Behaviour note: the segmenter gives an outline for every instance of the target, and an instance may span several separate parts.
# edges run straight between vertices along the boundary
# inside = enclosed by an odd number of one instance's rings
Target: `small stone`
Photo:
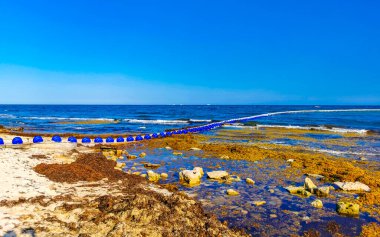
[[[132,174],[136,175],[140,175],[142,173],[140,172],[133,172]]]
[[[233,189],[228,189],[227,192],[228,195],[233,196],[239,195],[239,192]]]
[[[261,206],[267,203],[265,202],[267,201],[254,201],[253,204],[257,206]]]
[[[168,178],[168,174],[166,173],[161,173],[161,178],[163,179],[167,179]]]
[[[116,167],[121,168],[125,167],[127,165],[124,163],[118,163],[117,162]]]
[[[336,211],[340,214],[342,215],[355,216],[359,215],[360,213],[359,205],[354,203],[346,202],[338,202],[337,204]]]
[[[172,148],[168,146],[166,146],[165,149],[168,150],[172,150]]]
[[[139,157],[143,158],[144,156],[145,158],[146,154],[147,153],[143,152],[139,154]]]
[[[145,178],[146,176],[147,178],[147,174],[141,174],[140,176]]]
[[[285,189],[290,192],[288,193],[299,195],[306,197],[312,196],[311,195],[311,193],[304,189],[306,188],[302,187],[297,187],[293,186],[289,186],[285,188]]]
[[[304,187],[306,190],[312,193],[316,193],[315,192],[317,189],[317,187],[310,178],[306,177],[308,178],[305,178]]]
[[[242,179],[238,176],[236,175],[232,175],[228,177],[227,182],[231,182],[229,183],[236,182],[240,182],[241,180]]]
[[[307,176],[312,177],[318,179],[322,179],[325,177],[323,175],[315,174],[308,174],[310,173],[306,174]]]
[[[296,160],[292,159],[288,159],[287,161],[288,163],[292,163]]]
[[[148,169],[156,169],[160,167],[162,165],[158,164],[148,163],[144,163],[144,167]]]
[[[126,155],[127,159],[135,159],[138,157],[135,155],[127,155],[127,157]]]
[[[329,195],[330,187],[326,186],[322,186],[324,187],[318,187],[316,191],[316,195],[320,197],[325,197]]]
[[[270,218],[277,218],[277,215],[275,214],[270,214]]]
[[[250,178],[246,178],[246,183],[249,184],[254,185],[255,183],[255,181]]]
[[[321,200],[317,199],[312,202],[311,203],[312,206],[316,208],[322,208],[323,206],[323,204]]]
[[[230,157],[226,155],[222,155],[220,158],[221,159],[225,159],[229,160],[230,158]]]
[[[131,170],[136,170],[136,167],[131,167]]]
[[[122,156],[123,152],[123,150],[117,150],[116,152],[116,156],[119,156],[117,157]]]
[[[180,156],[184,155],[183,154],[182,152],[173,152],[173,155]]]
[[[271,193],[274,193],[276,191],[273,189],[269,189],[270,194]]]
[[[227,179],[229,176],[228,172],[224,171],[214,171],[210,172],[207,172],[207,177],[211,179]]]
[[[193,147],[191,148],[190,149],[190,150],[195,151],[200,151],[202,149],[194,147]]]
[[[148,180],[152,182],[158,182],[160,179],[160,175],[150,170],[147,172],[148,176]]]

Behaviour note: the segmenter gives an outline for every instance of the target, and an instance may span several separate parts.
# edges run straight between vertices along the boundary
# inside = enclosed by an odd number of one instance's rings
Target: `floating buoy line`
[[[136,142],[153,139],[168,137],[175,135],[189,134],[194,133],[200,133],[214,129],[218,128],[226,124],[229,124],[245,122],[259,118],[273,116],[283,114],[309,113],[318,112],[326,113],[329,112],[380,112],[380,109],[339,109],[335,110],[305,110],[287,111],[267,113],[263,114],[221,121],[195,127],[181,129],[149,134],[133,136],[129,136],[125,138],[121,136],[117,137],[116,140],[117,143],[132,142]],[[93,141],[94,144],[109,143],[114,143],[115,139],[112,137],[107,137],[105,140],[101,137],[96,137]],[[21,137],[17,136],[12,139],[11,143],[14,145],[19,145],[24,143]],[[33,143],[37,144],[39,143],[43,143],[44,141],[43,137],[38,135],[33,138]],[[54,135],[50,140],[57,143],[62,143],[62,137],[58,135]],[[78,143],[78,139],[73,136],[69,136],[66,142],[73,143]],[[89,137],[84,137],[80,140],[82,144],[87,144],[92,142],[92,141]],[[0,137],[0,145],[5,145],[4,140]]]

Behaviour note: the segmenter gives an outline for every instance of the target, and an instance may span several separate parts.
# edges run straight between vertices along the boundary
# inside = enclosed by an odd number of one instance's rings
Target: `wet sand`
[[[0,179],[5,188],[0,203],[2,231],[34,231],[42,236],[52,233],[63,233],[67,236],[74,236],[82,233],[91,236],[117,235],[178,236],[190,235],[211,236],[240,236],[244,234],[227,228],[240,228],[255,236],[291,235],[318,236],[375,236],[379,231],[380,177],[377,160],[366,161],[344,158],[310,150],[300,146],[290,146],[268,143],[269,139],[283,138],[285,131],[269,129],[262,134],[260,141],[253,142],[260,136],[253,136],[246,131],[223,130],[213,135],[182,135],[138,143],[69,147],[73,145],[52,144],[26,145],[22,148],[2,148],[0,155],[2,170],[6,170]],[[309,198],[291,194],[284,188],[290,185],[303,186],[306,174],[312,174],[311,178],[317,186],[332,186],[335,181],[358,181],[371,187],[371,192],[332,190],[326,198],[312,194]],[[178,174],[181,170],[190,169],[200,165],[206,172],[224,169],[241,180],[209,180],[204,174],[199,185],[190,188],[180,182]],[[335,209],[338,201],[357,203],[360,207],[360,216],[340,216]],[[169,176],[150,183],[145,176],[150,170],[158,174],[165,173]],[[323,200],[324,208],[315,208],[310,203],[317,199]],[[232,188],[240,193],[236,196],[227,196],[226,191]],[[255,185],[247,184],[245,178],[253,178]],[[12,136],[8,133],[0,136],[9,140]],[[250,137],[248,142],[241,143],[246,137]],[[292,134],[302,134],[296,131]]]

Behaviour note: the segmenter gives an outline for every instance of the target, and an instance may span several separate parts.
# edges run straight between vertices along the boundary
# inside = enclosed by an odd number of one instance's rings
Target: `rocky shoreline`
[[[287,227],[279,223],[284,229],[274,229],[268,226],[268,221],[275,223],[286,215],[291,220],[297,220],[297,212],[286,209],[286,205],[280,205],[282,210],[273,210],[273,200],[281,197],[299,202],[307,199],[308,213],[319,213],[333,220],[335,215],[362,219],[364,214],[370,216],[372,221],[364,221],[358,230],[364,236],[376,236],[379,230],[380,214],[376,207],[380,202],[380,174],[375,163],[349,160],[309,151],[301,148],[262,143],[254,144],[211,142],[210,136],[198,135],[186,135],[133,143],[82,146],[81,144],[52,143],[18,146],[8,146],[1,149],[0,161],[1,169],[6,171],[2,173],[1,183],[5,188],[0,200],[0,235],[9,234],[36,233],[40,236],[147,236],[241,236],[250,235],[242,230],[230,229],[229,220],[231,214],[242,219],[242,223],[249,223],[249,228],[244,224],[241,228],[268,236],[283,234],[313,236],[329,233],[333,236],[343,235],[342,226],[333,222],[322,228],[313,228],[309,216],[303,216],[300,223],[293,227]],[[224,188],[218,194],[225,197],[214,197],[231,204],[232,211],[225,212],[231,207],[222,205],[220,210],[213,214],[212,208],[203,208],[211,204],[203,198],[211,194],[203,194],[199,191],[215,183]],[[256,175],[223,170],[224,162],[240,162],[248,161],[268,175]],[[191,168],[170,168],[172,162],[189,162],[193,155],[207,162],[217,159],[221,161],[213,166],[197,166],[193,161]],[[268,192],[258,195],[254,199],[247,197],[247,190],[257,190],[258,194],[263,191],[259,187],[269,181],[268,177],[272,177],[277,183],[266,188]],[[151,162],[151,156],[162,156],[162,151],[166,157],[169,153],[172,161]],[[269,212],[267,221],[262,220],[262,212]],[[240,199],[245,200],[237,202],[242,207],[237,207],[230,203]],[[0,135],[9,141],[11,133]],[[273,169],[273,164],[286,168]],[[197,195],[196,199],[190,197],[191,192]],[[335,231],[328,230],[332,225]],[[251,209],[259,211],[256,215]]]

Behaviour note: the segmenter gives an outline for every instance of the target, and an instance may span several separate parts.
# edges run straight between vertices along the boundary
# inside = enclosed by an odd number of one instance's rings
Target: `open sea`
[[[192,126],[197,126],[213,122],[243,117],[279,112],[293,111],[306,111],[300,113],[281,113],[250,120],[261,125],[316,127],[325,126],[329,128],[344,129],[362,129],[380,132],[380,106],[320,106],[256,105],[162,105],[58,105],[0,105],[0,125],[8,127],[23,127],[25,132],[50,133],[81,133],[85,134],[126,133],[148,133],[159,132],[169,129],[175,129]],[[86,124],[82,124],[89,120],[97,120]],[[311,113],[304,110],[312,110]],[[339,110],[336,112],[330,111]]]

